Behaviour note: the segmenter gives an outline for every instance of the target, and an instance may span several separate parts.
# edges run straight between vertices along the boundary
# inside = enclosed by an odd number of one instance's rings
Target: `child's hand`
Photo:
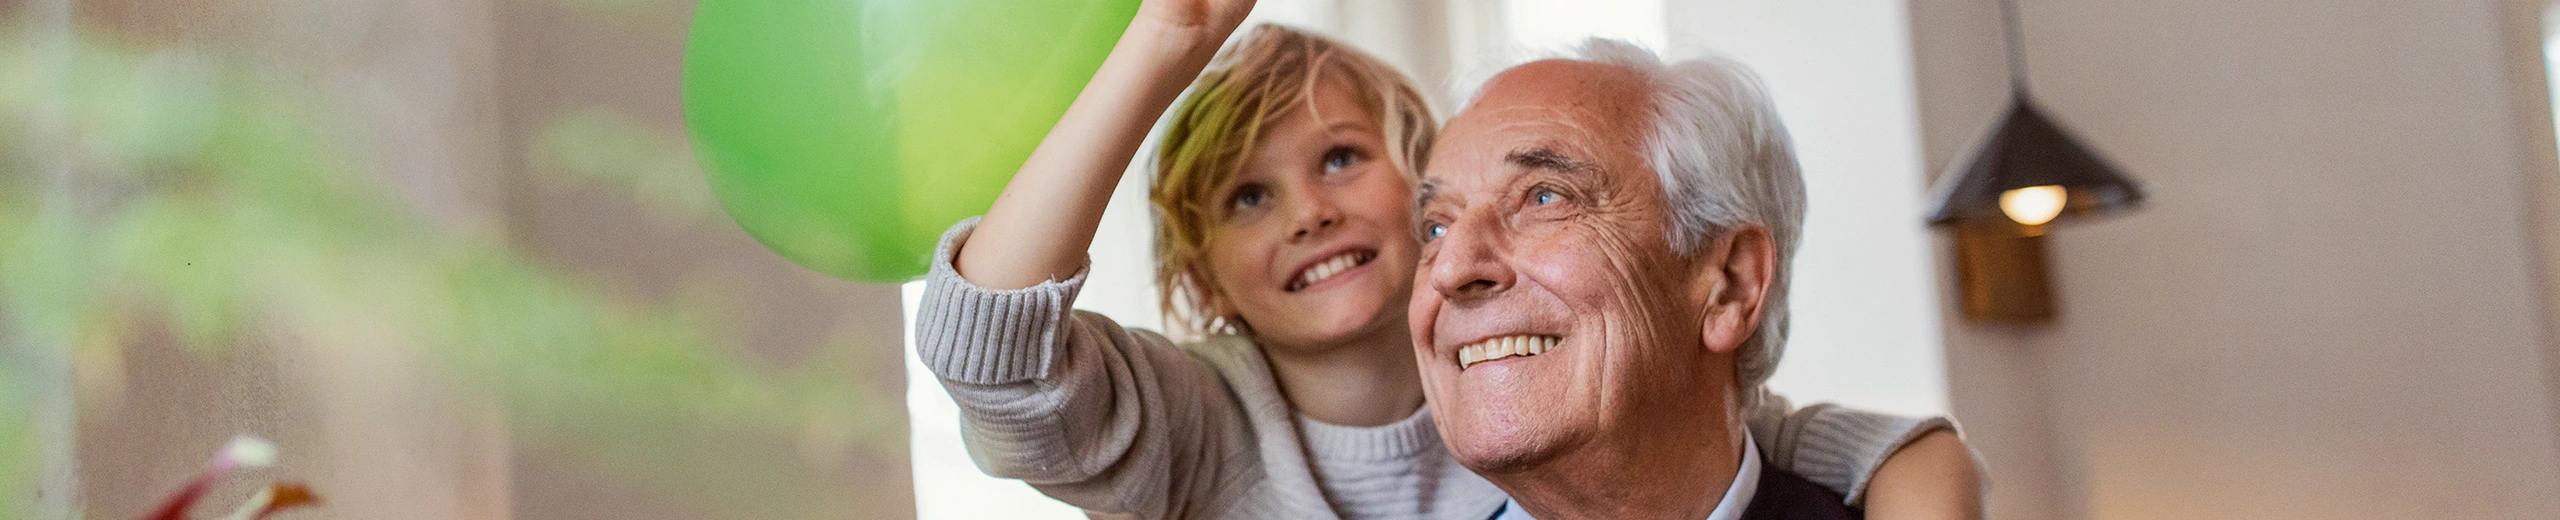
[[[1144,0],[1140,8],[1140,16],[1160,22],[1171,28],[1198,31],[1202,36],[1218,38],[1219,42],[1209,42],[1213,47],[1235,30],[1247,16],[1255,4],[1255,0]]]

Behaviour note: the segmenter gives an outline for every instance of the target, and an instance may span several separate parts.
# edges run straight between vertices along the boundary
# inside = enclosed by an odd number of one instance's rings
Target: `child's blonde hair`
[[[1416,178],[1438,128],[1429,107],[1407,77],[1371,56],[1329,38],[1278,25],[1261,24],[1240,41],[1221,52],[1177,106],[1159,144],[1150,196],[1156,219],[1157,286],[1168,332],[1181,339],[1199,339],[1209,334],[1249,332],[1241,317],[1224,315],[1213,307],[1217,298],[1202,257],[1207,224],[1218,209],[1214,191],[1241,170],[1268,127],[1296,108],[1313,109],[1314,94],[1321,80],[1337,80],[1378,123],[1386,140],[1386,158],[1409,183]]]

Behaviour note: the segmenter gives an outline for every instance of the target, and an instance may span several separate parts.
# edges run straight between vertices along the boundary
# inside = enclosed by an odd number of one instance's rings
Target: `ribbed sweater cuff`
[[[1834,489],[1845,489],[1848,506],[1862,505],[1867,485],[1881,465],[1895,452],[1922,436],[1942,429],[1955,430],[1955,425],[1945,417],[1918,418],[1879,414],[1837,413],[1828,405],[1816,405],[1801,413],[1813,413],[1812,419],[1804,423],[1796,444],[1794,468],[1806,479]]]
[[[917,312],[916,347],[923,364],[944,380],[973,384],[1006,384],[1047,377],[1055,351],[1063,346],[1075,299],[1090,268],[1081,268],[1067,280],[1054,280],[1021,289],[999,290],[978,286],[963,279],[953,266],[959,247],[974,230],[979,218],[972,217],[952,226],[941,238],[927,276],[927,285]]]

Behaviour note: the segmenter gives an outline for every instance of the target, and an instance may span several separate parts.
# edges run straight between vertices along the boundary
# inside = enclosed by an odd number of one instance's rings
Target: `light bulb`
[[[2064,208],[2067,199],[2065,187],[2057,185],[2044,185],[2007,190],[1999,197],[1999,206],[2005,215],[2019,224],[2030,226],[2042,225],[2056,218]]]

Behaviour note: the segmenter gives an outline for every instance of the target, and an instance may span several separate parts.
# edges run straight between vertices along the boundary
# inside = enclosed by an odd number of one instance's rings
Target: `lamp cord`
[[[2017,0],[2000,0],[2000,4],[2006,45],[2006,55],[2014,95],[2023,97],[2028,89],[2027,72],[2023,55],[2023,44],[2017,5]]]

